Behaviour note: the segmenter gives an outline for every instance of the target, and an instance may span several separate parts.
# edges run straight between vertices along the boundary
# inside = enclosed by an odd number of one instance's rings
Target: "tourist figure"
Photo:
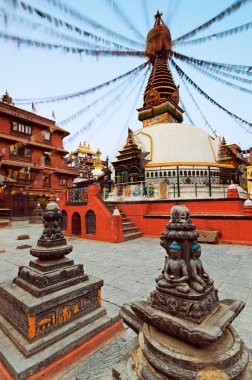
[[[192,289],[193,289],[200,293],[203,293],[207,287],[211,286],[213,283],[213,281],[205,271],[201,260],[200,258],[201,254],[201,249],[200,244],[196,243],[192,245],[191,250],[190,268],[191,274],[191,278],[192,280],[190,285]]]
[[[162,288],[174,288],[178,291],[182,293],[189,293],[190,289],[187,283],[188,279],[188,273],[185,261],[181,257],[181,246],[177,242],[173,242],[170,246],[170,250],[169,257],[166,261],[164,270],[163,279],[158,280],[158,286]]]

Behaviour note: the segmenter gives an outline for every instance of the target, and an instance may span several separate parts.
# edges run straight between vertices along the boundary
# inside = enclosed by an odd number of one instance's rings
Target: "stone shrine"
[[[29,223],[32,224],[39,224],[43,223],[43,213],[44,213],[42,208],[40,204],[41,203],[37,203],[37,204],[35,208],[32,212],[31,216],[29,218]]]
[[[119,322],[119,316],[109,317],[101,303],[101,289],[103,285],[103,281],[85,273],[82,264],[74,264],[73,260],[66,257],[72,251],[73,247],[67,244],[66,240],[61,231],[61,222],[62,214],[55,200],[55,196],[51,194],[50,201],[45,210],[43,223],[44,227],[42,234],[38,240],[36,247],[31,249],[30,254],[36,258],[30,261],[29,266],[20,266],[18,276],[14,278],[13,283],[4,283],[0,288],[0,327],[5,336],[1,340],[0,348],[1,362],[14,379],[26,379],[28,375],[36,373],[54,361],[88,341],[93,337]],[[3,339],[7,342],[4,348]],[[20,352],[23,353],[20,360]]]
[[[174,206],[171,210],[170,220],[165,230],[161,235],[161,245],[165,250],[167,254],[162,272],[157,278],[155,289],[150,294],[147,301],[138,301],[123,305],[120,314],[125,323],[139,334],[139,344],[126,362],[122,362],[112,370],[114,378],[122,380],[150,379],[154,380],[175,379],[179,380],[208,379],[225,379],[248,380],[252,378],[248,365],[249,358],[247,350],[243,342],[231,324],[245,306],[244,302],[230,299],[219,301],[218,293],[213,280],[206,271],[201,260],[201,248],[197,241],[198,233],[190,217],[189,210],[184,206]]]

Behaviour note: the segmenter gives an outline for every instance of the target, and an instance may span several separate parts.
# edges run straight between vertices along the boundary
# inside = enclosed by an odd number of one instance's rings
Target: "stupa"
[[[30,261],[28,266],[20,266],[17,277],[12,282],[1,284],[0,291],[0,301],[1,305],[0,314],[0,349],[1,361],[9,373],[16,379],[25,379],[30,375],[42,370],[58,359],[67,354],[74,358],[74,350],[78,347],[78,359],[81,352],[85,353],[85,343],[90,342],[97,334],[102,333],[101,341],[111,337],[109,328],[119,322],[119,317],[108,315],[101,302],[101,289],[103,285],[103,281],[85,273],[83,264],[75,264],[73,260],[66,257],[74,249],[67,242],[61,231],[61,222],[62,214],[55,200],[57,198],[52,194],[43,216],[44,229],[35,247],[31,249],[30,254],[36,259]],[[42,374],[46,378],[52,378],[47,374]]]
[[[156,285],[146,301],[140,301],[124,304],[121,310],[121,316],[126,324],[139,334],[139,344],[126,362],[114,368],[114,378],[122,380],[126,379],[179,380],[216,379],[250,380],[252,375],[248,366],[248,352],[243,342],[231,324],[245,306],[244,302],[230,299],[219,300],[218,291],[214,285],[214,281],[206,271],[200,258],[201,254],[201,248],[197,241],[198,234],[191,220],[189,210],[184,206],[172,206],[170,220],[165,230],[161,235],[161,244],[167,253],[163,270],[156,280]]]
[[[154,186],[162,199],[174,198],[174,192],[176,187],[176,197],[190,198],[205,198],[209,197],[220,198],[225,197],[225,191],[232,180],[246,186],[242,178],[241,165],[248,165],[248,161],[243,156],[239,147],[235,144],[229,145],[219,136],[213,135],[196,126],[183,123],[183,115],[184,111],[179,104],[179,87],[175,83],[168,63],[172,57],[172,46],[170,30],[165,24],[162,18],[162,13],[156,12],[154,26],[147,35],[145,55],[148,59],[152,69],[144,94],[142,107],[138,109],[139,119],[143,124],[142,128],[135,131],[130,131],[126,141],[119,149],[119,153],[113,163],[117,178],[117,182],[130,182],[131,178],[144,181]],[[129,137],[134,143],[135,154],[131,148],[131,154],[127,156],[122,154],[128,145]],[[139,152],[144,155],[145,161],[141,161]],[[139,172],[145,174],[140,178],[136,177]],[[198,186],[198,192],[195,193],[195,186]]]

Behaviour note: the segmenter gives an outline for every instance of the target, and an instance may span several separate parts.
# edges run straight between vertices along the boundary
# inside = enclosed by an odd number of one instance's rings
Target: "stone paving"
[[[104,279],[103,296],[104,307],[119,309],[122,303],[145,298],[154,287],[155,279],[163,267],[165,251],[159,244],[159,238],[141,238],[120,244],[116,244],[72,238],[68,238],[69,243],[74,246],[73,252],[70,256],[78,263],[83,263],[86,272]],[[219,290],[219,298],[237,298],[246,301],[246,306],[239,317],[232,324],[237,330],[249,349],[252,349],[252,257],[252,246],[226,245],[202,245],[202,260],[206,270],[215,281],[215,285]],[[111,379],[111,368],[125,356],[131,340],[135,335],[130,329],[126,329],[124,334],[106,345],[96,353],[68,369],[58,376],[62,380]],[[0,256],[0,282],[11,281],[17,274],[19,265],[27,265],[31,257],[28,249],[15,249],[19,245],[35,245],[42,229],[41,225],[28,225],[23,227],[19,225],[15,227],[0,229],[0,251],[5,250]],[[30,236],[29,240],[16,241],[17,235],[26,234]]]

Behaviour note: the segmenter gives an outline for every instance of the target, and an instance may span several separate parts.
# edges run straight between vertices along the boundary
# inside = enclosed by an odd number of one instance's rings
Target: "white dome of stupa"
[[[160,123],[141,128],[134,132],[135,141],[143,152],[150,152],[150,162],[147,164],[164,164],[169,163],[190,165],[194,165],[198,163],[207,163],[205,164],[217,163],[219,147],[222,139],[219,137],[212,138],[208,133],[198,127],[191,125],[180,123]]]

